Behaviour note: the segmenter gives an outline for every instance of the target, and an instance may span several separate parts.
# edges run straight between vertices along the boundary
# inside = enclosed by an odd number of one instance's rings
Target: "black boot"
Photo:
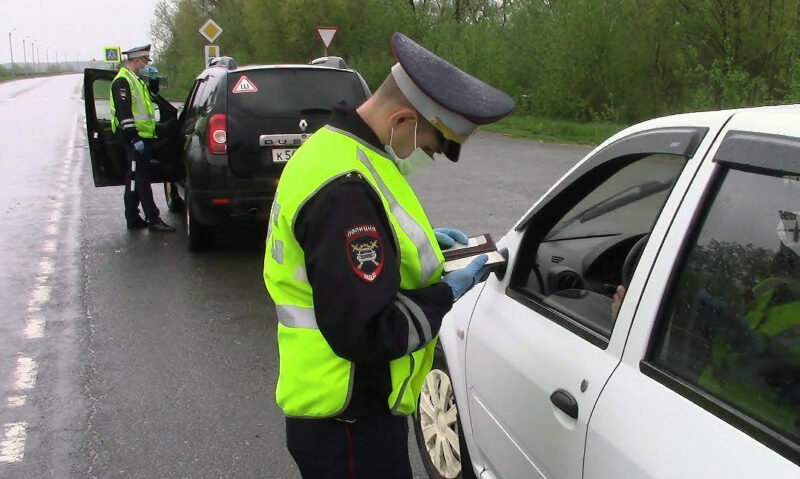
[[[157,232],[174,232],[175,228],[167,224],[159,217],[154,220],[150,221],[147,226],[150,231]]]
[[[138,214],[135,218],[127,220],[127,229],[139,229],[143,228],[148,227],[148,223],[140,216]]]

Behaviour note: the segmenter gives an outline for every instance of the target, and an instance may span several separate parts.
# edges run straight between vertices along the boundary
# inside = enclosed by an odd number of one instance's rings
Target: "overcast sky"
[[[10,31],[14,62],[23,62],[22,45],[25,38],[27,60],[31,61],[31,41],[39,47],[39,60],[43,63],[48,55],[51,62],[55,61],[56,51],[59,60],[63,60],[65,53],[69,60],[95,58],[99,60],[103,58],[103,48],[107,46],[119,46],[123,50],[151,42],[150,31],[156,0],[0,0],[0,63],[10,62],[9,41]]]

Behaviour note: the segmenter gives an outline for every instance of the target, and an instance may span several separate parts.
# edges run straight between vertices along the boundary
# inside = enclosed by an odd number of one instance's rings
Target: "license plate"
[[[294,148],[289,149],[272,149],[272,157],[273,163],[283,163],[288,162],[291,157],[297,149]]]

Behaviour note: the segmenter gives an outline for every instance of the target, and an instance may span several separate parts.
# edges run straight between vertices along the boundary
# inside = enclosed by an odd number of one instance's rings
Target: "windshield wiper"
[[[616,194],[597,203],[569,218],[565,220],[553,230],[549,234],[546,239],[551,239],[557,235],[562,230],[576,221],[583,223],[634,202],[670,188],[670,183],[655,181],[651,181],[640,185],[635,185],[625,189]]]
[[[626,205],[670,188],[670,183],[653,181],[638,185],[633,186],[588,208],[578,215],[577,219],[582,223],[595,218]]]

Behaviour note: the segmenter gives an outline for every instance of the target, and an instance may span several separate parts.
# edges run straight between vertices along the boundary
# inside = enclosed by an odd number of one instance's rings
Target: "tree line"
[[[170,78],[172,92],[187,92],[203,65],[202,54],[206,41],[197,30],[210,17],[225,30],[216,41],[223,55],[234,57],[238,64],[304,62],[323,55],[323,47],[314,30],[320,24],[340,27],[328,54],[340,56],[361,73],[373,89],[380,84],[394,60],[389,47],[390,34],[399,30],[464,70],[508,92],[517,101],[517,114],[582,121],[632,122],[673,112],[795,102],[800,99],[800,0],[160,0],[151,28],[155,44],[156,67]]]

